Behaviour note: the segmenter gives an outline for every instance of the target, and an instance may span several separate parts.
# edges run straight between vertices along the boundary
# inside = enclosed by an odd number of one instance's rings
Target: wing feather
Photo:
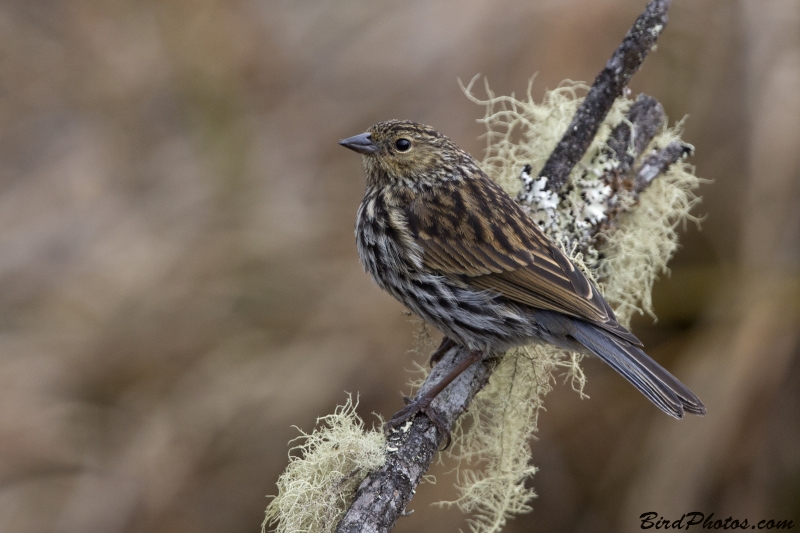
[[[435,271],[478,289],[494,291],[513,301],[536,308],[552,310],[582,319],[603,328],[628,341],[640,345],[640,341],[618,323],[611,308],[599,292],[583,274],[502,189],[486,176],[447,184],[417,196],[405,210],[409,229],[423,252],[423,264]]]

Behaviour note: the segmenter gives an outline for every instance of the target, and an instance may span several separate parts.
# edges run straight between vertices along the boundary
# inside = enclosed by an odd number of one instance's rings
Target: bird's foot
[[[447,449],[451,442],[451,436],[449,427],[444,418],[431,407],[432,398],[426,397],[424,395],[415,401],[404,395],[406,407],[396,413],[390,420],[385,423],[384,429],[387,433],[398,428],[415,417],[420,413],[425,415],[437,429],[441,431],[445,437],[445,445],[443,450]]]

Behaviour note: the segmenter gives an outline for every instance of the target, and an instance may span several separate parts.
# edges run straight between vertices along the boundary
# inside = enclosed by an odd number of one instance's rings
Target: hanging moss
[[[346,509],[360,483],[367,474],[383,465],[385,440],[382,430],[365,430],[363,422],[355,412],[356,403],[349,396],[344,405],[337,407],[335,413],[317,419],[317,426],[310,434],[302,433],[296,440],[300,442],[290,450],[289,465],[278,481],[278,495],[274,497],[267,508],[262,533],[269,526],[274,526],[277,533],[320,533],[332,531]]]

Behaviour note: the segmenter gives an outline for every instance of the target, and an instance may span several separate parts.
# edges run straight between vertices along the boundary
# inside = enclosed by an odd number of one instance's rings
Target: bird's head
[[[363,155],[365,169],[368,183],[377,186],[384,186],[400,183],[409,185],[429,183],[433,185],[438,180],[452,179],[459,174],[458,167],[477,167],[471,156],[456,146],[452,141],[429,126],[409,121],[391,120],[374,124],[367,132],[343,140],[338,143]]]

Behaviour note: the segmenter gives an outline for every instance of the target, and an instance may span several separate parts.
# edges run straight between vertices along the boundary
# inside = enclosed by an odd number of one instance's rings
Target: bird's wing
[[[585,320],[636,344],[642,344],[635,336],[618,324],[611,308],[599,292],[563,253],[501,188],[487,177],[445,183],[419,196],[405,208],[409,229],[423,252],[423,264],[431,269],[475,288],[496,292],[513,301],[536,308],[552,310]]]

